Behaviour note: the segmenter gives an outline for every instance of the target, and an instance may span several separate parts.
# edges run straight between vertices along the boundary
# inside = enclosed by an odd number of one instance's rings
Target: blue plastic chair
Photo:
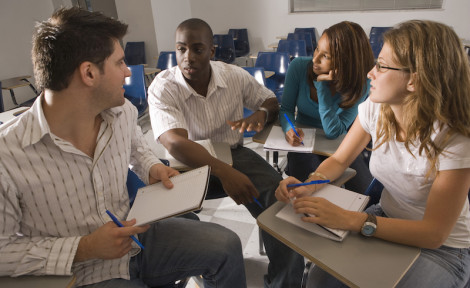
[[[176,52],[174,51],[161,51],[159,55],[156,68],[158,68],[162,70],[164,70],[168,69],[177,65],[176,56]]]
[[[243,67],[246,71],[250,73],[261,85],[266,86],[265,77],[265,71],[263,67]],[[253,111],[248,109],[244,107],[244,113],[243,117],[245,118],[253,114]],[[244,137],[252,137],[258,132],[254,131],[245,131],[244,133]]]
[[[148,106],[147,99],[147,94],[144,75],[144,65],[129,65],[128,67],[132,74],[130,77],[126,77],[124,87],[125,91],[124,96],[137,108],[139,117],[144,113]]]
[[[312,37],[310,33],[288,33],[287,40],[304,40],[306,45],[306,48],[307,56],[313,56],[313,50],[314,50],[312,42]]]
[[[294,33],[308,33],[310,34],[312,38],[312,42],[313,50],[315,50],[317,46],[316,33],[316,28],[312,27],[308,27],[310,28],[295,28]]]
[[[283,91],[285,78],[290,60],[289,54],[286,52],[259,52],[256,60],[255,67],[263,67],[265,71],[272,71],[276,74],[266,79],[266,87],[272,91],[273,91],[277,98],[280,104]]]
[[[376,60],[382,48],[383,44],[383,33],[388,30],[392,28],[393,27],[371,27],[370,33],[369,36],[369,40],[374,56]]]
[[[242,28],[244,29],[229,29],[229,33],[233,38],[234,40],[235,52],[236,57],[244,57],[248,55],[250,51],[250,47],[248,37],[248,33],[246,28]]]
[[[301,56],[307,56],[306,45],[305,40],[280,40],[278,43],[277,52],[286,52],[289,54],[291,62],[294,58]]]
[[[125,61],[127,65],[133,65],[146,64],[145,49],[145,43],[141,41],[142,42],[127,42],[125,48]]]
[[[213,37],[214,45],[216,46],[215,49],[215,55],[214,59],[217,61],[222,61],[229,64],[234,62],[236,57],[235,52],[235,48],[234,41],[232,36],[228,34],[215,34]]]

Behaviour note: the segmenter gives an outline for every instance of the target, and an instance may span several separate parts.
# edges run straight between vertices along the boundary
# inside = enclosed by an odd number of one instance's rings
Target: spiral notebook
[[[352,211],[363,211],[369,200],[369,196],[364,195],[345,189],[329,184],[328,184],[312,194],[313,197],[322,197],[344,209]],[[324,237],[337,241],[343,241],[350,231],[329,228],[313,223],[305,222],[300,219],[305,216],[302,214],[296,214],[291,204],[288,204],[276,214],[276,217],[280,218],[297,226]]]
[[[137,219],[136,226],[147,224],[171,217],[184,214],[201,208],[207,192],[208,185],[210,174],[210,167],[207,165],[175,176],[170,179],[175,186],[171,189],[167,188],[160,182],[138,189],[133,205],[126,220]]]

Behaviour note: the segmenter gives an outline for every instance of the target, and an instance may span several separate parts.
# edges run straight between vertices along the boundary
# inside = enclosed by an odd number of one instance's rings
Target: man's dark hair
[[[195,18],[191,18],[184,21],[179,24],[176,30],[184,30],[184,29],[196,31],[203,31],[207,32],[207,36],[210,44],[213,44],[213,32],[211,28],[208,23],[201,19]]]
[[[72,8],[63,8],[56,11],[51,18],[46,21],[37,23],[35,32],[33,36],[32,58],[33,62],[35,79],[38,86],[42,89],[47,88],[55,91],[59,91],[68,87],[72,75],[82,62],[89,61],[97,65],[102,72],[103,70],[104,61],[114,52],[114,41],[122,39],[127,32],[128,25],[108,17],[99,12],[91,12],[76,7]]]

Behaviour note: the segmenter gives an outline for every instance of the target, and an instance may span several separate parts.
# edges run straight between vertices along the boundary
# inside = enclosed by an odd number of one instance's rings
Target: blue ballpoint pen
[[[106,210],[106,212],[117,226],[122,227],[124,227],[120,221],[108,210]],[[133,235],[129,236],[135,241],[140,248],[145,249],[144,247],[137,238]]]
[[[262,209],[264,209],[264,208],[260,202],[258,201],[259,200],[254,197],[253,198],[255,203]]]
[[[303,183],[292,184],[288,184],[287,187],[297,187],[310,185],[317,184],[329,183],[331,181],[329,180],[316,180],[312,181]]]
[[[300,136],[296,130],[295,127],[287,115],[284,112],[284,115],[288,122],[291,127],[296,135],[296,136],[300,138]],[[304,145],[303,141],[301,141],[301,144]]]

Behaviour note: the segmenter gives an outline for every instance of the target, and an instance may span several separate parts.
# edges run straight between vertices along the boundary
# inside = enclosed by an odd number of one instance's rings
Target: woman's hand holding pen
[[[302,142],[304,137],[304,133],[301,128],[296,128],[296,132],[297,131],[299,135],[298,137],[293,129],[288,130],[285,135],[285,138],[288,143],[293,146],[298,146],[302,145]]]
[[[293,177],[288,177],[280,182],[278,187],[275,192],[276,199],[282,202],[287,203],[291,202],[293,199],[302,197],[309,196],[315,191],[315,185],[310,185],[292,188],[287,187],[287,185],[292,184],[298,184],[302,182],[297,179]]]

